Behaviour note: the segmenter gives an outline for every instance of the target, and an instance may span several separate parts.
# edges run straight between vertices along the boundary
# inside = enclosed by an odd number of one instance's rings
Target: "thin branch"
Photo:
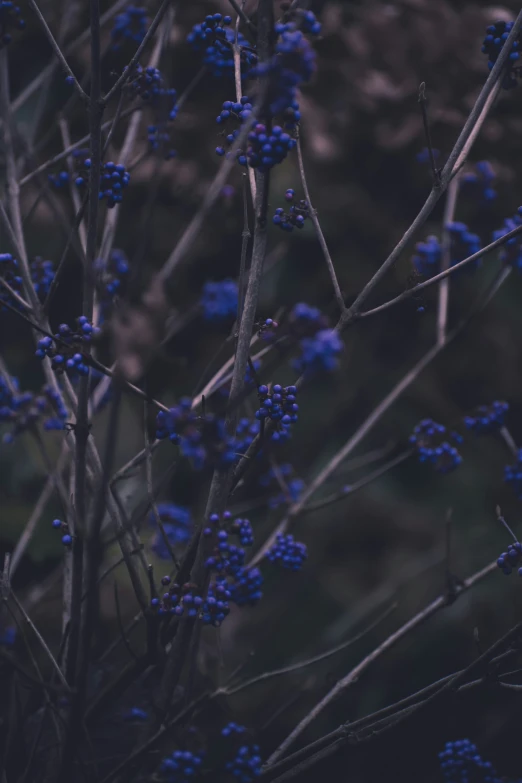
[[[354,683],[369,666],[411,631],[416,628],[441,609],[447,605],[446,596],[440,595],[387,638],[346,675],[337,682],[331,689],[300,722],[267,760],[266,766],[269,767],[285,754],[287,750],[320,713]],[[466,591],[479,581],[497,569],[496,560],[467,579],[457,591],[457,596]],[[458,684],[456,677],[454,683]]]
[[[454,221],[455,212],[459,188],[459,178],[457,174],[449,183],[446,195],[446,199],[443,216],[441,255],[441,272],[445,271],[451,267],[451,249],[452,237],[451,233],[448,229],[448,225]],[[439,296],[437,320],[437,340],[439,344],[444,344],[448,316],[449,294],[449,276],[441,280],[439,287]]]
[[[306,660],[278,669],[266,672],[243,682],[235,686],[229,686],[218,689],[215,695],[225,695],[230,696],[260,682],[300,670],[309,666],[327,659],[340,652],[348,648],[363,638],[377,626],[396,609],[397,604],[394,604],[388,608],[374,621],[370,625],[350,639],[324,652]]]
[[[300,176],[303,189],[310,213],[310,217],[312,221],[328,270],[334,290],[334,294],[341,313],[343,313],[347,310],[336,274],[333,262],[328,249],[326,241],[319,222],[317,210],[313,207],[307,183],[304,166],[301,143],[300,131],[297,138],[297,151]]]
[[[55,39],[44,18],[39,8],[34,0],[29,0],[29,4],[34,11],[55,54],[63,68],[69,77],[80,100],[88,105],[90,100],[88,95],[84,91],[74,75],[63,54],[59,45]]]

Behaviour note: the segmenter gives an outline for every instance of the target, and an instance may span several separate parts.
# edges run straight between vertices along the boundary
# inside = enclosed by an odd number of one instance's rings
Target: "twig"
[[[441,180],[440,173],[436,165],[432,143],[427,113],[426,84],[422,82],[419,88],[419,95],[418,99],[421,109],[423,123],[428,149],[434,184],[440,187]]]
[[[275,677],[298,671],[311,665],[322,661],[348,648],[363,638],[369,633],[396,609],[397,604],[394,604],[388,608],[374,621],[362,631],[350,639],[324,652],[306,660],[278,669],[266,672],[236,685],[231,687],[230,686],[218,689],[216,695],[225,695],[230,696],[253,685]]]
[[[326,241],[319,222],[317,210],[313,207],[307,183],[302,152],[300,131],[297,138],[297,151],[300,176],[303,189],[310,213],[310,217],[312,221],[328,270],[332,284],[334,289],[334,293],[340,312],[344,313],[347,309],[345,305],[344,300],[339,284],[332,259],[329,252]]]
[[[441,272],[449,269],[451,265],[451,250],[452,236],[448,226],[454,219],[459,187],[459,178],[457,174],[450,182],[447,190],[443,218],[441,253]],[[446,277],[441,280],[439,287],[438,316],[437,314],[437,343],[444,344],[447,323],[449,299],[449,277]]]
[[[447,605],[445,595],[440,595],[387,638],[346,675],[337,682],[334,686],[299,723],[266,762],[266,766],[269,767],[285,754],[287,750],[318,715],[335,699],[357,680],[364,671],[376,660],[412,630],[420,625],[438,611]],[[483,578],[497,569],[496,560],[464,581],[462,586],[458,591],[458,595],[467,590]]]

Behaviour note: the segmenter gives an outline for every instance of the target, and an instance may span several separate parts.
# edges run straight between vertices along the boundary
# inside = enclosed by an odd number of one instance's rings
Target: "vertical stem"
[[[453,221],[456,207],[459,184],[459,178],[458,173],[450,182],[448,186],[443,217],[441,257],[441,267],[440,271],[444,271],[450,267],[451,263],[451,235],[446,226]],[[444,344],[446,331],[449,299],[449,287],[450,281],[448,276],[439,283],[438,315],[437,320],[437,342],[440,346]]]

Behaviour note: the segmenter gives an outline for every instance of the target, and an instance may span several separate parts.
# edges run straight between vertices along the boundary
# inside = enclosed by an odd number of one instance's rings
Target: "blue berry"
[[[344,347],[342,340],[337,332],[332,329],[319,330],[313,337],[303,338],[300,343],[301,354],[293,363],[294,368],[299,372],[310,374],[335,370],[338,364],[337,357]]]
[[[456,448],[446,440],[448,434],[444,426],[429,419],[423,419],[415,428],[409,440],[411,445],[415,446],[420,462],[431,464],[437,472],[445,474],[454,470],[461,464],[462,458]]]
[[[519,449],[516,461],[514,464],[505,466],[504,471],[504,481],[509,484],[511,484],[518,498],[522,500],[522,449]]]
[[[501,401],[495,401],[489,406],[479,406],[471,415],[464,417],[464,424],[466,428],[472,430],[478,434],[490,433],[498,430],[504,426],[505,418],[509,408],[508,403]]]
[[[296,541],[292,535],[285,535],[281,533],[276,536],[276,542],[268,551],[266,555],[268,561],[294,571],[300,570],[307,557],[307,548],[303,543]]]
[[[11,30],[21,30],[25,29],[26,24],[21,15],[22,13],[21,9],[10,0],[2,0],[0,3],[0,48],[2,48],[10,43],[12,40]]]
[[[218,282],[207,282],[204,287],[200,302],[200,304],[205,320],[212,321],[217,321],[236,317],[237,312],[238,300],[238,286],[233,280],[228,279]]]
[[[490,71],[495,63],[513,26],[513,22],[508,22],[500,21],[487,28],[486,35],[483,42],[482,49],[482,53],[488,55],[488,67]],[[514,41],[508,59],[507,67],[502,82],[503,89],[513,89],[517,84],[518,70],[516,67],[520,57],[521,40],[519,34]]]
[[[147,31],[147,14],[145,9],[130,4],[124,11],[116,16],[114,22],[111,32],[111,48],[115,51],[120,50],[126,43],[130,43],[139,45],[143,40]]]

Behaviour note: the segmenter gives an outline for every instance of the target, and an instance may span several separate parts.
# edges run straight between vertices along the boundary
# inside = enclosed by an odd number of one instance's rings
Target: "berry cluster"
[[[446,428],[430,419],[423,419],[415,428],[409,439],[410,444],[415,446],[420,462],[432,464],[436,471],[444,474],[453,471],[461,464],[462,458],[457,449],[446,440],[447,434]],[[450,433],[449,437],[458,442],[462,440],[456,433]]]
[[[492,69],[506,41],[513,26],[513,22],[508,22],[500,21],[487,28],[481,51],[488,56],[488,69]],[[518,36],[513,43],[508,57],[508,61],[506,72],[503,78],[502,85],[503,89],[513,89],[517,84],[518,69],[514,68],[520,57],[520,36]]]
[[[469,739],[460,740],[447,742],[444,749],[439,755],[440,768],[446,783],[502,783],[506,779],[498,775],[492,764],[482,760],[477,748]]]
[[[505,466],[504,471],[504,481],[509,484],[511,484],[518,498],[522,500],[522,449],[519,449],[516,461],[514,464]]]
[[[164,759],[160,766],[160,772],[165,783],[187,783],[195,778],[200,771],[201,766],[203,762],[203,756],[199,754],[186,751],[176,750],[169,756]]]
[[[470,232],[465,224],[458,222],[448,223],[446,228],[450,235],[451,244],[450,251],[450,266],[453,266],[481,249],[480,237]],[[420,275],[427,278],[433,277],[440,272],[442,251],[440,243],[436,236],[431,235],[423,242],[417,243],[415,247],[416,253],[413,257],[412,261],[415,271]],[[475,267],[480,262],[475,262]]]
[[[228,590],[230,594],[230,601],[234,603],[238,606],[243,606],[247,605],[252,606],[256,605],[261,599],[263,595],[262,588],[264,580],[260,570],[256,567],[252,568],[240,568],[234,573],[233,577],[228,583]]]
[[[262,598],[261,588],[263,583],[261,572],[257,569],[249,569],[244,567],[245,551],[242,547],[252,545],[254,540],[252,527],[249,521],[245,519],[237,519],[231,523],[231,514],[228,510],[221,516],[213,513],[209,518],[209,524],[203,531],[203,535],[208,538],[215,535],[216,545],[211,555],[206,561],[205,566],[217,575],[215,579],[215,584],[226,589],[228,599],[240,606],[249,605],[253,606]],[[239,538],[242,548],[229,543],[229,535],[234,535]]]
[[[12,36],[10,30],[21,30],[25,29],[26,24],[21,15],[22,13],[21,9],[10,0],[0,0],[0,48],[9,44],[12,40]]]
[[[225,770],[231,774],[239,783],[252,783],[260,775],[262,762],[259,747],[245,742],[246,728],[233,722],[229,722],[221,731],[221,735],[229,745],[234,745],[234,751],[235,755],[225,763]]]
[[[72,543],[72,536],[67,522],[63,521],[59,519],[54,519],[52,523],[53,528],[60,531],[62,535],[61,539],[63,546],[69,547]]]
[[[218,13],[212,15],[208,15],[203,23],[196,24],[186,39],[196,51],[204,51],[204,63],[212,74],[217,77],[234,73],[233,45],[236,39],[235,31],[230,28],[232,20],[230,16],[225,16]],[[255,53],[242,34],[238,32],[237,40],[240,50],[242,77],[250,71],[257,60]]]
[[[508,546],[507,551],[502,553],[497,560],[498,567],[502,570],[505,575],[510,575],[513,568],[517,567],[522,556],[522,544],[518,541]],[[518,568],[518,572],[519,576],[522,576],[522,568]]]
[[[246,452],[259,432],[260,428],[259,421],[252,421],[246,417],[239,420],[236,431],[236,444],[238,453],[243,454]]]
[[[0,422],[11,425],[10,431],[4,435],[3,442],[7,444],[13,442],[16,436],[36,425],[41,419],[45,430],[62,430],[67,417],[67,410],[60,394],[50,386],[44,386],[41,394],[37,396],[30,392],[20,392],[17,378],[0,375]]]
[[[30,270],[32,283],[35,291],[40,301],[44,300],[49,290],[55,275],[52,262],[37,256],[30,263]],[[19,273],[18,262],[10,253],[2,253],[0,256],[0,275],[17,294],[23,295],[23,280]],[[12,306],[22,310],[20,302],[6,290],[2,289],[1,294],[2,298]]]
[[[170,160],[176,156],[176,151],[172,146],[170,123],[176,118],[178,109],[176,105],[177,93],[175,89],[167,87],[162,74],[157,68],[149,67],[144,68],[137,63],[132,77],[128,82],[126,86],[129,96],[133,98],[138,96],[151,107],[154,114],[154,123],[147,127],[149,147],[154,152],[161,151],[165,160]]]
[[[314,335],[319,331],[325,329],[329,326],[329,319],[317,308],[302,302],[295,304],[289,316],[289,324],[292,335],[297,338],[309,337]]]
[[[283,387],[278,384],[273,385],[270,391],[268,386],[263,384],[258,387],[258,394],[260,406],[255,415],[258,420],[264,420],[268,418],[277,423],[287,427],[298,420],[298,413],[299,407],[296,402],[297,388],[296,386]]]
[[[307,549],[306,545],[300,542],[296,541],[292,535],[286,535],[279,533],[276,538],[276,542],[267,552],[266,556],[269,562],[282,566],[284,568],[296,571],[300,570],[307,558]]]
[[[475,164],[474,171],[468,172],[461,177],[460,186],[464,192],[469,191],[473,193],[478,197],[480,201],[488,203],[496,199],[497,194],[492,185],[496,176],[491,164],[487,161],[480,161]]]
[[[97,276],[97,283],[98,295],[100,306],[100,319],[99,323],[105,320],[109,316],[112,305],[116,297],[120,296],[124,293],[125,285],[129,272],[129,264],[125,253],[119,249],[112,249],[107,262],[100,258],[95,261],[94,266],[95,272]]]
[[[129,5],[122,13],[118,14],[115,18],[113,27],[111,31],[111,47],[114,51],[118,51],[127,43],[131,43],[139,45],[143,40],[147,31],[147,14],[145,9],[137,6]]]
[[[122,190],[126,188],[130,180],[130,174],[123,164],[116,164],[112,162],[108,162],[103,165],[100,181],[100,186],[99,199],[107,199],[107,205],[110,209],[122,202]]]
[[[301,355],[293,361],[292,365],[298,372],[305,373],[309,375],[317,373],[334,371],[338,365],[337,357],[344,347],[338,332],[332,329],[325,329],[319,331],[312,337],[303,338],[300,342]]]
[[[310,209],[307,200],[301,200],[291,206],[288,213],[281,207],[276,209],[272,220],[275,225],[285,231],[293,231],[294,227],[301,229],[304,226],[306,219],[310,217]],[[285,199],[289,202],[293,201],[295,193],[293,189],[288,189],[285,194]]]
[[[489,406],[479,406],[471,415],[464,417],[464,424],[467,429],[472,430],[478,434],[484,434],[493,432],[498,430],[504,426],[505,418],[509,409],[509,404],[502,401],[495,401]]]
[[[50,358],[53,369],[57,372],[62,372],[69,370],[86,376],[90,370],[85,362],[85,358],[80,352],[84,344],[88,343],[100,333],[100,329],[92,325],[84,315],[76,319],[77,325],[74,330],[66,324],[61,324],[53,338],[48,335],[38,341],[35,355],[43,360],[46,356]]]
[[[322,27],[320,22],[316,18],[315,14],[311,11],[297,8],[296,12],[299,16],[297,21],[305,33],[317,36],[320,35]]]
[[[181,544],[185,544],[190,538],[192,531],[192,519],[189,509],[170,503],[162,503],[157,505],[157,511],[165,533],[171,546],[175,546]],[[151,548],[160,559],[170,559],[170,554],[161,530],[157,526],[155,513],[152,510],[149,515],[149,523],[156,528],[154,535],[151,542]]]
[[[253,531],[251,523],[248,519],[237,518],[230,527],[230,532],[238,536],[241,544],[244,547],[253,545],[254,541]]]
[[[259,77],[268,79],[268,102],[270,113],[275,116],[290,110],[288,119],[292,118],[295,123],[300,119],[297,101],[297,90],[300,84],[309,81],[315,70],[316,56],[311,44],[294,22],[276,23],[275,30],[277,37],[274,56],[267,62],[258,64],[253,73]]]
[[[200,301],[200,306],[205,320],[214,322],[233,318],[237,315],[238,299],[238,287],[236,282],[230,279],[217,282],[207,282],[204,286]]]
[[[280,491],[269,496],[268,503],[269,507],[273,509],[291,502],[296,502],[305,488],[303,480],[297,477],[293,476],[294,472],[293,466],[289,463],[284,463],[278,466],[278,473],[285,481],[287,492]],[[279,489],[279,485],[275,469],[271,468],[268,472],[260,476],[258,481],[261,486],[271,490],[275,488]]]
[[[239,164],[243,166],[250,166],[264,172],[283,161],[291,150],[296,147],[296,140],[279,125],[275,125],[269,130],[265,124],[258,123],[252,115],[252,104],[247,96],[243,96],[240,102],[225,101],[221,112],[217,119],[217,123],[221,125],[230,121],[251,122],[251,129],[248,135],[248,145],[245,151],[241,149],[237,150],[236,157]],[[239,134],[239,128],[225,134],[225,143],[228,148],[232,147]],[[225,146],[218,146],[215,153],[223,157],[226,153]]]
[[[500,247],[499,256],[500,260],[516,268],[522,272],[522,234],[510,239]],[[522,225],[522,207],[519,207],[517,213],[512,217],[504,220],[504,224],[502,228],[493,232],[492,241],[499,239],[516,228]]]
[[[164,411],[159,412],[156,419],[156,439],[168,439],[175,444],[179,444],[182,454],[189,459],[196,470],[201,470],[208,465],[218,468],[225,468],[234,462],[237,458],[237,446],[236,439],[227,435],[224,419],[219,418],[210,413],[199,416],[192,408],[192,402],[190,398],[183,398],[178,405],[170,409],[168,413]]]

